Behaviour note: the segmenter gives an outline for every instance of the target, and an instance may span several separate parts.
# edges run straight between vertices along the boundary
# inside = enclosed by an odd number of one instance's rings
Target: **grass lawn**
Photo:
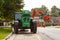
[[[11,28],[0,28],[0,40],[2,40],[9,35],[10,32],[11,34]]]

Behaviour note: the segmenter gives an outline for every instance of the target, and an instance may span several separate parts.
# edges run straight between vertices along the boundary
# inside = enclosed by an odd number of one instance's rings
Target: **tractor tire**
[[[16,27],[14,27],[14,33],[17,34],[18,34],[18,28]]]
[[[33,33],[36,33],[37,31],[37,26],[35,22],[33,25]]]
[[[34,23],[31,19],[30,24],[30,28],[32,33],[36,33],[37,31],[37,27],[36,23]]]
[[[31,32],[33,32],[33,27],[31,25]]]
[[[33,32],[33,23],[31,18],[30,25],[31,32]]]

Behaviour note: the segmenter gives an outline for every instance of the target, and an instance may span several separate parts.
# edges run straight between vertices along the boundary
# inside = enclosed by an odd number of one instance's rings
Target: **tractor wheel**
[[[37,27],[36,23],[32,22],[32,19],[30,25],[31,32],[36,33],[37,31]]]
[[[14,31],[16,35],[18,32],[18,28],[16,27],[14,27]]]
[[[31,25],[31,32],[33,32],[33,27]]]
[[[30,25],[31,32],[33,32],[33,23],[31,18]]]
[[[33,33],[36,33],[37,31],[37,26],[35,22],[33,25]]]

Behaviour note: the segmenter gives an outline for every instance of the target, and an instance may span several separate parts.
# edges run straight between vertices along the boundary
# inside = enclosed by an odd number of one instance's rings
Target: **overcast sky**
[[[37,7],[41,7],[41,5],[45,5],[50,11],[50,8],[54,5],[56,5],[59,9],[60,7],[60,0],[24,0],[25,5],[24,8],[24,9],[28,10],[32,10],[30,9]]]

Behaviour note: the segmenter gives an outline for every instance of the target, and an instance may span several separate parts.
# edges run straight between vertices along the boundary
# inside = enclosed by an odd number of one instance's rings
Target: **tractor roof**
[[[23,10],[22,13],[25,14],[30,14],[32,13],[28,10]]]
[[[31,12],[28,10],[23,10],[22,13],[23,16],[31,16]]]

